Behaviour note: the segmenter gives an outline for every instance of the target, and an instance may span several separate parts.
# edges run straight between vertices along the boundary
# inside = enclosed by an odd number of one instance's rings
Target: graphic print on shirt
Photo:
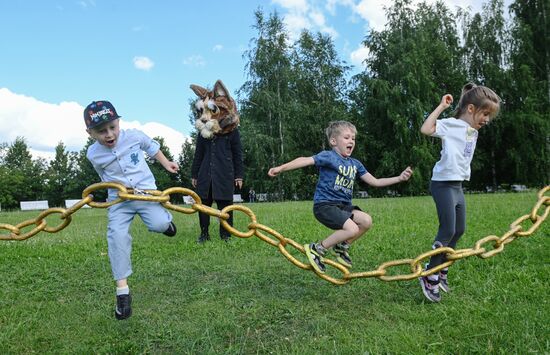
[[[464,152],[464,157],[470,158],[473,154],[475,143],[477,139],[478,133],[478,131],[470,127],[468,127],[466,133],[466,142]]]
[[[138,153],[132,153],[130,157],[131,158],[131,162],[135,165],[137,165],[139,162],[139,157]]]
[[[350,165],[346,166],[342,165],[339,165],[338,170],[338,175],[336,175],[336,179],[334,185],[334,190],[336,191],[341,190],[347,194],[352,194],[355,178],[357,171],[357,167]]]

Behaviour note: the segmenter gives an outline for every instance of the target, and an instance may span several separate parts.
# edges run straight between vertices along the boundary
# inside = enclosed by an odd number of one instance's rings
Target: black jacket
[[[199,134],[197,139],[194,157],[192,167],[192,178],[197,179],[196,191],[201,199],[207,199],[210,185],[212,183],[212,199],[217,200],[233,200],[234,188],[234,181],[238,178],[243,179],[243,164],[242,149],[239,130],[235,130],[225,135],[216,135],[211,139],[205,139]]]

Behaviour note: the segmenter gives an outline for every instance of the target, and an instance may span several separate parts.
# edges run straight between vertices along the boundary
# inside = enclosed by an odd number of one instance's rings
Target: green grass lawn
[[[293,265],[275,248],[254,237],[247,239],[234,238],[229,245],[218,239],[218,220],[212,219],[211,231],[212,241],[200,246],[195,242],[199,232],[197,215],[173,213],[179,231],[175,239],[148,232],[138,217],[132,225],[134,273],[129,280],[133,298],[133,316],[125,321],[116,321],[113,315],[115,298],[106,245],[106,209],[82,209],[73,215],[73,221],[66,229],[54,234],[43,232],[25,241],[0,241],[0,353],[229,353],[326,354],[433,353],[437,354],[492,353],[550,353],[549,271],[550,251],[550,220],[546,221],[532,237],[519,239],[507,245],[502,253],[488,259],[473,257],[457,261],[448,273],[453,293],[444,294],[440,305],[425,301],[417,281],[384,282],[377,279],[356,279],[343,286],[336,286]],[[350,249],[355,272],[375,270],[384,261],[414,257],[430,249],[437,227],[435,207],[430,196],[421,197],[354,200],[362,209],[372,215],[375,226]],[[536,192],[507,194],[467,195],[468,228],[458,248],[470,248],[481,238],[493,234],[501,237],[516,218],[529,213],[537,200]],[[249,204],[259,222],[302,244],[324,238],[330,231],[314,220],[311,202]],[[0,212],[0,223],[16,224],[39,214],[35,212]],[[246,232],[249,217],[236,211],[236,228]],[[292,255],[306,262],[302,254],[288,247]],[[48,217],[50,225],[56,225],[59,214]],[[406,267],[391,271],[407,273]],[[333,276],[341,276],[331,268]]]

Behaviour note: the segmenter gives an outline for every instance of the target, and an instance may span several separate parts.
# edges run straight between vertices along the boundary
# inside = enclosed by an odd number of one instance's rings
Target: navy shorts
[[[333,203],[330,202],[326,203],[322,203],[314,204],[313,208],[313,212],[316,219],[321,223],[327,227],[331,229],[336,230],[342,229],[346,221],[351,218],[353,221],[353,211],[355,210],[362,211],[359,207],[353,205],[349,205],[340,203]]]

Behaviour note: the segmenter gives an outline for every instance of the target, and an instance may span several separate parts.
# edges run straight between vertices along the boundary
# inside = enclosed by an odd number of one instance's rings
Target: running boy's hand
[[[175,162],[169,161],[164,166],[166,170],[172,173],[177,173],[179,169],[179,165]]]
[[[270,177],[274,177],[276,176],[281,172],[281,168],[279,167],[273,167],[275,168],[271,168],[268,172],[268,174]]]
[[[448,94],[447,94],[443,96],[441,100],[440,105],[441,106],[445,109],[446,109],[452,104],[453,100],[453,99],[452,95]]]
[[[178,163],[171,161],[170,162],[162,152],[160,149],[154,156],[155,159],[168,171],[172,173],[176,173],[179,169]]]
[[[401,173],[399,177],[399,181],[402,182],[409,180],[409,179],[413,173],[413,171],[409,165],[402,173]]]

